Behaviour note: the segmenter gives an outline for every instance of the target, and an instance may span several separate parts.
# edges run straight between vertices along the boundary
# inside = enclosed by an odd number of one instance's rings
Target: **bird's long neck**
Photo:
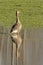
[[[18,23],[19,22],[20,24],[19,19],[19,15],[16,11],[16,23]]]

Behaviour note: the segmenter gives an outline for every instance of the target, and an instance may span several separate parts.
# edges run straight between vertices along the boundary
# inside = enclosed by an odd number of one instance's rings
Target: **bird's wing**
[[[12,32],[16,25],[16,22],[12,27],[10,32]]]

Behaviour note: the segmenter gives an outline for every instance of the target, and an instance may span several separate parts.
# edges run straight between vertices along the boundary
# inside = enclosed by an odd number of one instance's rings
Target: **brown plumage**
[[[16,22],[12,27],[10,32],[13,33],[19,33],[22,27],[22,25],[19,19],[19,11],[16,11]]]

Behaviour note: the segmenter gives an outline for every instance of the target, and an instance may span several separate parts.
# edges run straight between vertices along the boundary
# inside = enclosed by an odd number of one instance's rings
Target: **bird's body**
[[[11,31],[9,32],[14,33],[19,33],[21,31],[22,25],[19,19],[19,15],[18,17],[19,13],[20,12],[16,11],[16,22],[12,27]]]
[[[22,27],[23,26],[19,23],[15,23],[15,25],[13,25],[11,32],[14,33],[19,33]]]

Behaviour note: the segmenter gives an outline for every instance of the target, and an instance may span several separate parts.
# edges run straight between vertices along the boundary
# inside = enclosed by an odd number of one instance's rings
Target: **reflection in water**
[[[12,41],[16,44],[16,46],[17,58],[19,58],[20,54],[19,50],[22,42],[22,39],[20,34],[16,34],[11,36]]]

